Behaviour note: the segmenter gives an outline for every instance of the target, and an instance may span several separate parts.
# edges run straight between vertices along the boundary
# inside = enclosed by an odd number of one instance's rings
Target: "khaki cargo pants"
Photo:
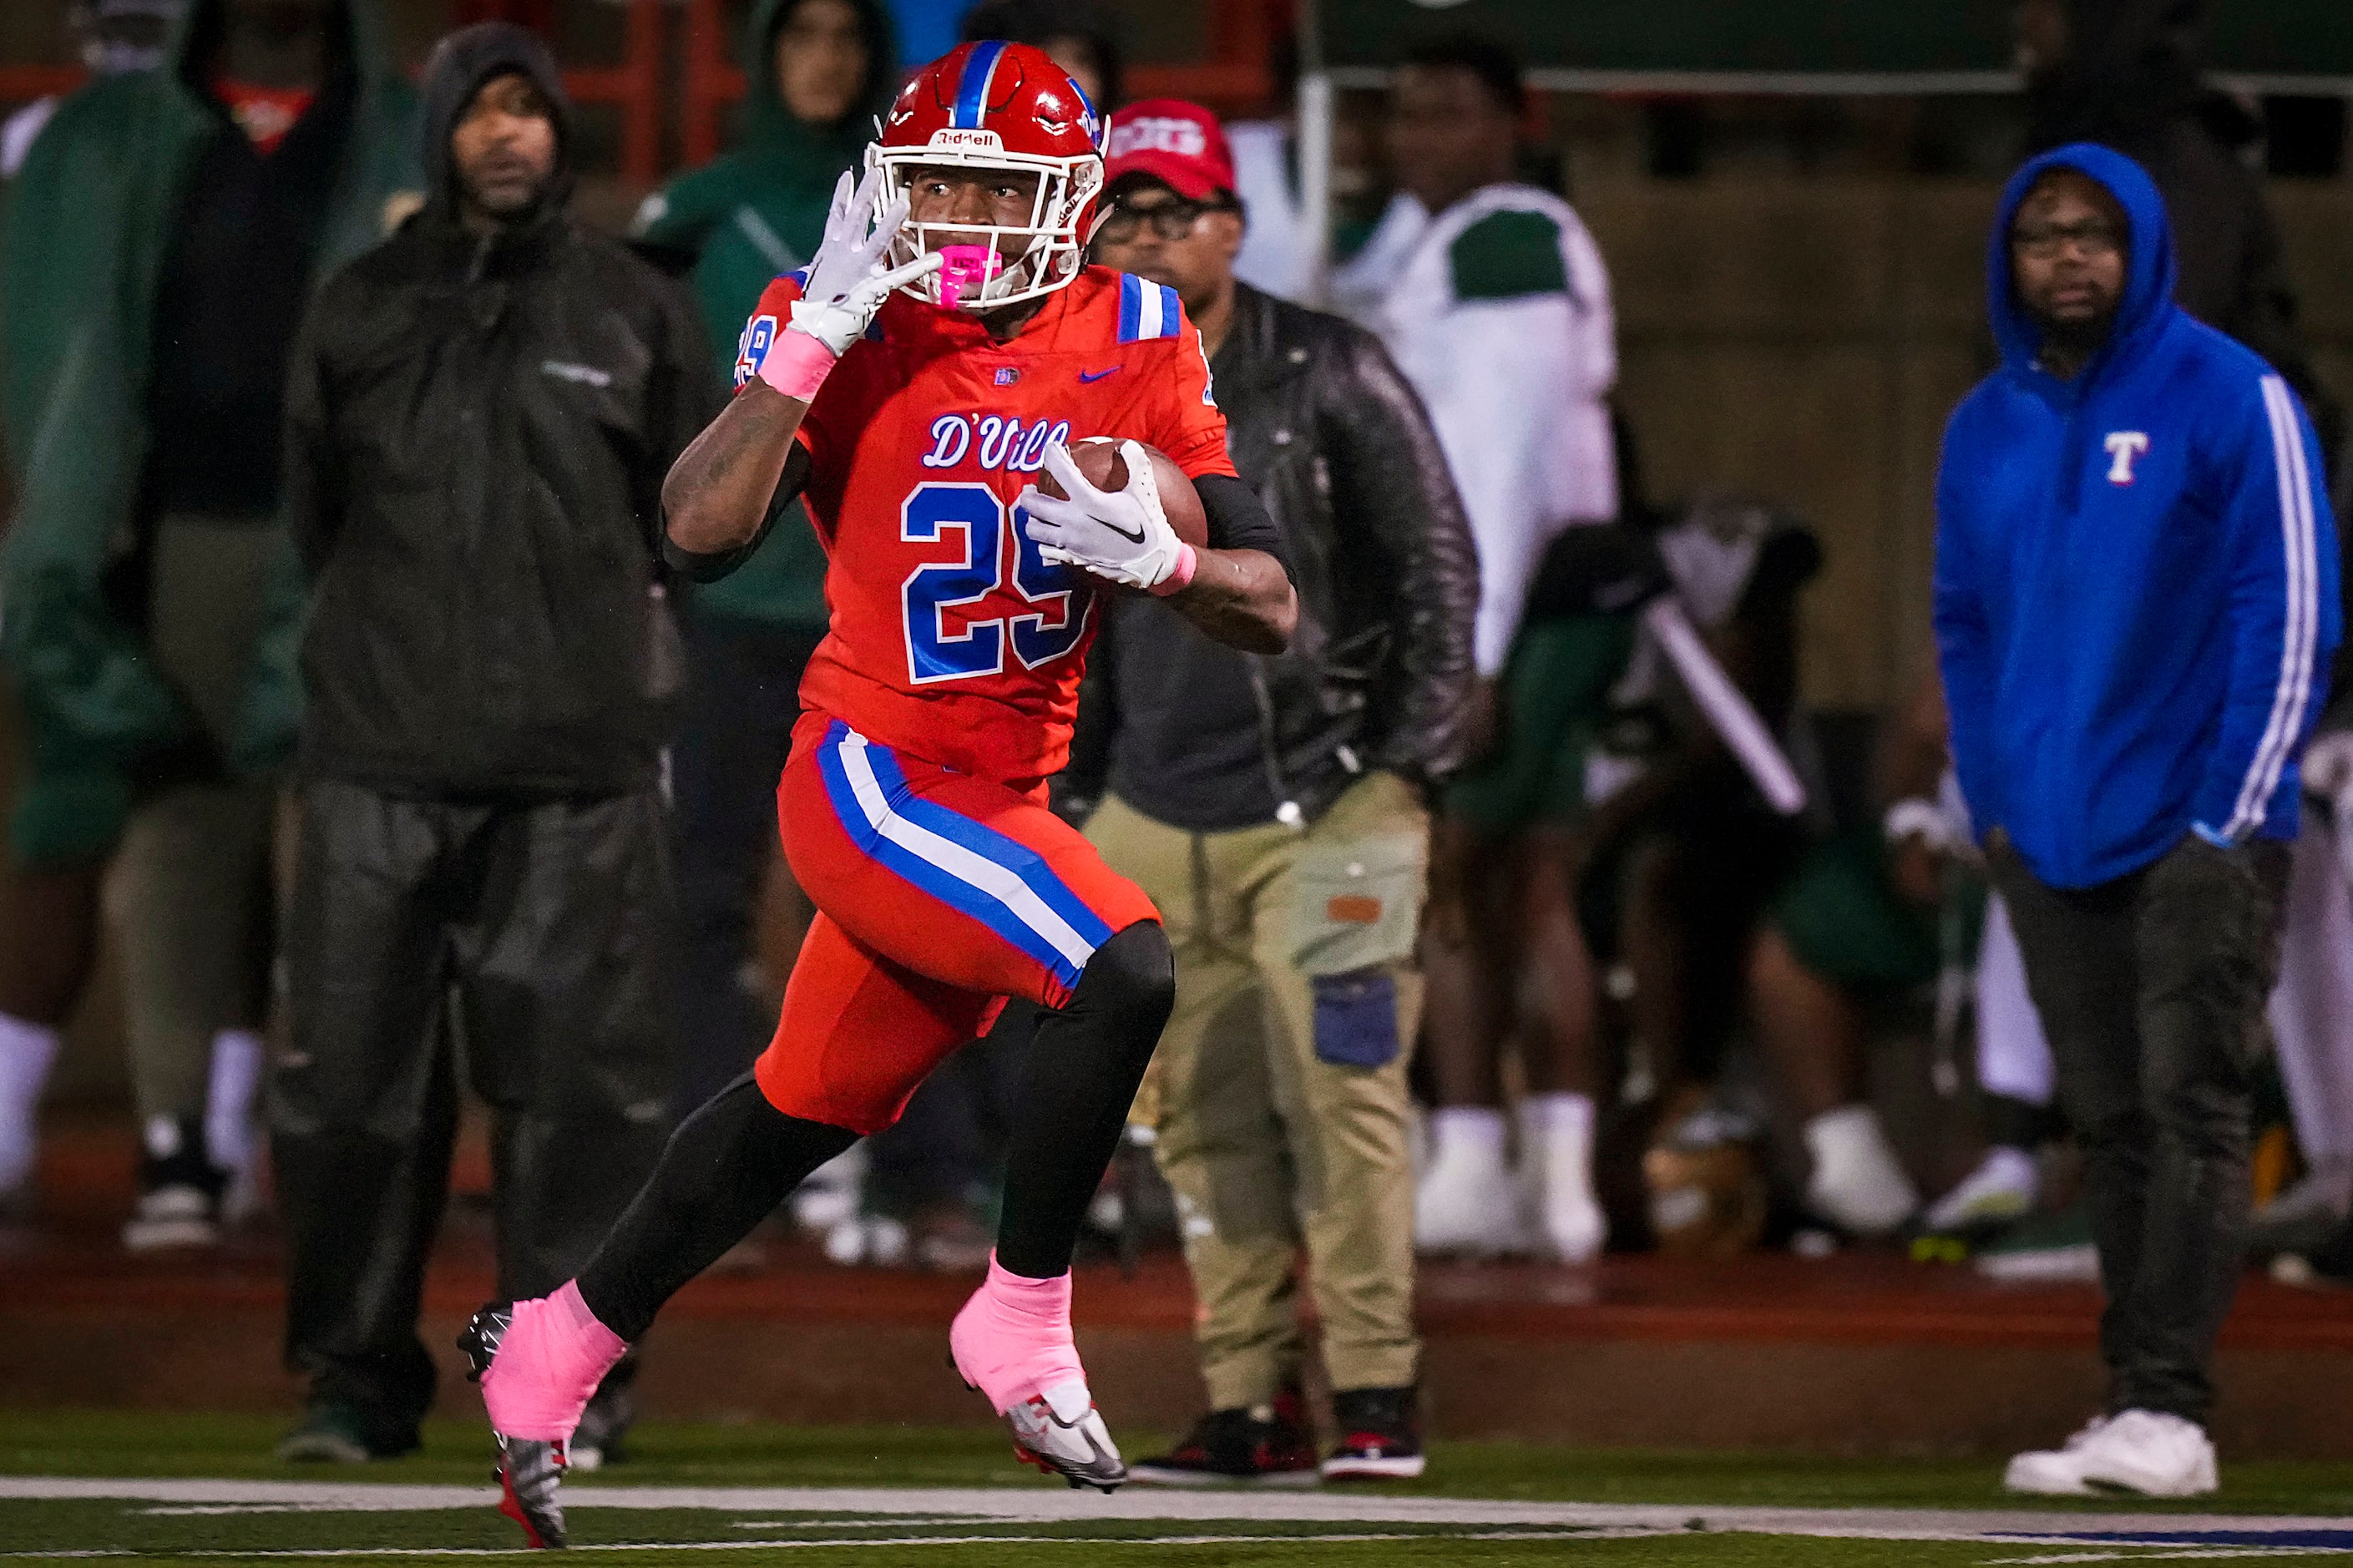
[[[1294,1268],[1303,1244],[1328,1379],[1335,1391],[1409,1385],[1417,1379],[1419,1342],[1413,1325],[1413,1200],[1406,1059],[1418,1027],[1422,990],[1411,959],[1426,884],[1428,818],[1412,789],[1394,774],[1366,776],[1303,833],[1279,825],[1202,835],[1167,826],[1109,797],[1086,829],[1111,866],[1141,885],[1161,910],[1176,960],[1176,1006],[1137,1101],[1134,1120],[1155,1130],[1156,1160],[1176,1194],[1187,1258],[1201,1309],[1196,1331],[1212,1408],[1265,1405],[1303,1362]]]

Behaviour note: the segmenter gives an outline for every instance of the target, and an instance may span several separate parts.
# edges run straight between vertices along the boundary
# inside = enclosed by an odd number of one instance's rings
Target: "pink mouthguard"
[[[993,246],[967,245],[944,245],[938,250],[943,259],[938,286],[940,304],[948,309],[957,308],[967,291],[976,293],[990,279],[1003,271],[1003,261]]]

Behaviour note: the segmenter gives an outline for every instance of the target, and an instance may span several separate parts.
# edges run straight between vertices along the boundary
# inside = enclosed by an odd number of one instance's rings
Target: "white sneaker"
[[[1607,1239],[1607,1219],[1592,1190],[1591,1169],[1593,1107],[1590,1100],[1581,1095],[1558,1094],[1528,1097],[1520,1106],[1522,1179],[1529,1206],[1532,1232],[1539,1246],[1560,1262],[1583,1265],[1599,1256]]]
[[[1804,1127],[1804,1139],[1812,1156],[1813,1168],[1806,1192],[1807,1207],[1820,1216],[1853,1234],[1865,1237],[1883,1236],[1899,1228],[1920,1206],[1918,1194],[1887,1142],[1874,1110],[1858,1103],[1817,1115]]]
[[[2131,1408],[2105,1420],[2095,1420],[2071,1438],[2063,1451],[2021,1453],[2011,1460],[2004,1478],[2007,1489],[2047,1495],[2075,1495],[2112,1489],[2163,1499],[2206,1495],[2218,1489],[2218,1469],[2214,1447],[2202,1427],[2179,1415]]]
[[[2025,1150],[1998,1145],[1989,1149],[1980,1163],[1927,1212],[1925,1223],[1929,1231],[1947,1233],[1978,1230],[2005,1225],[2032,1211],[2040,1193],[2039,1173],[2032,1158]]]
[[[2108,1416],[2094,1416],[2087,1424],[2067,1438],[2060,1450],[2031,1450],[2013,1456],[2006,1468],[2003,1482],[2006,1490],[2034,1495],[2084,1495],[2091,1490],[2082,1473],[2080,1458],[2083,1449],[2106,1426]]]
[[[126,1249],[134,1253],[171,1249],[216,1247],[221,1240],[216,1202],[210,1194],[195,1185],[170,1184],[150,1189],[139,1197],[132,1215],[124,1225],[121,1237]]]
[[[1505,1163],[1503,1112],[1483,1108],[1446,1108],[1431,1116],[1431,1162],[1416,1193],[1416,1247],[1420,1252],[1487,1258],[1524,1251],[1526,1246],[1521,1221],[1523,1196]]]
[[[2173,1498],[2208,1495],[2218,1489],[2218,1468],[2215,1449],[2204,1428],[2177,1415],[2131,1408],[2112,1418],[2085,1447],[2082,1471],[2084,1479],[2094,1488],[2124,1490],[2152,1497]]]

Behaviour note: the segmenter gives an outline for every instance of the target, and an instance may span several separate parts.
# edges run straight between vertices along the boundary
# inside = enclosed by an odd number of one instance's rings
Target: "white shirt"
[[[1512,645],[1534,574],[1547,545],[1565,527],[1614,519],[1620,500],[1608,401],[1617,369],[1609,277],[1589,233],[1567,202],[1534,186],[1505,183],[1479,190],[1432,218],[1409,196],[1395,199],[1366,247],[1334,280],[1335,303],[1377,331],[1427,405],[1463,501],[1481,560],[1482,596],[1474,635],[1477,666],[1482,676],[1499,673]],[[1564,289],[1499,291],[1479,265],[1477,235],[1460,258],[1454,244],[1474,226],[1504,214],[1527,214],[1548,222],[1556,234]]]

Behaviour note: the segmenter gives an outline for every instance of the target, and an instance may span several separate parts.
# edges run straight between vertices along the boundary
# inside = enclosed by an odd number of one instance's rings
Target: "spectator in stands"
[[[981,0],[965,16],[961,31],[962,41],[990,39],[1030,44],[1040,48],[1072,78],[1100,114],[1109,115],[1124,102],[1123,52],[1111,23],[1092,0]]]
[[[1646,1173],[1652,1237],[1670,1251],[1718,1254],[1751,1246],[1764,1228],[1763,1184],[1752,1163],[1766,1129],[1765,1107],[1725,1081],[1726,1050],[1745,1020],[1802,1136],[1808,1163],[1803,1204],[1813,1216],[1856,1236],[1895,1229],[1916,1205],[1916,1195],[1862,1089],[1865,1020],[1849,987],[1901,985],[1936,973],[1934,927],[1889,889],[1869,837],[1838,834],[1820,788],[1794,813],[1766,797],[1651,617],[1610,613],[1645,592],[1664,591],[1784,754],[1808,755],[1805,715],[1799,705],[1799,600],[1821,566],[1821,549],[1803,524],[1754,500],[1704,496],[1655,519],[1639,541],[1656,561],[1657,589],[1605,553],[1626,528],[1580,529],[1557,540],[1528,604],[1524,649],[1574,637],[1623,651],[1620,659],[1596,658],[1592,710],[1561,721],[1590,815],[1572,842],[1580,914],[1619,973],[1631,983],[1615,1014],[1640,1047],[1655,1108]],[[1746,1194],[1722,1214],[1700,1201],[1710,1189]]]
[[[2245,344],[2274,367],[2302,398],[2320,431],[2325,464],[2334,473],[2347,432],[2342,406],[2320,384],[2297,321],[2297,306],[2276,224],[2245,151],[2262,140],[2262,124],[2234,100],[2202,85],[2198,50],[2205,6],[2179,0],[2021,0],[2013,12],[2018,59],[2028,83],[2030,154],[2075,142],[2102,142],[2131,157],[2146,170],[2163,195],[2173,232],[2178,272],[2175,299],[2191,315]]]
[[[1238,285],[1232,268],[1245,229],[1224,136],[1207,110],[1165,99],[1129,106],[1112,120],[1098,261],[1176,289],[1209,353],[1238,468],[1270,500],[1301,584],[1302,626],[1288,655],[1259,659],[1219,647],[1145,595],[1115,600],[1093,657],[1103,700],[1087,721],[1107,729],[1108,789],[1088,837],[1164,910],[1176,955],[1176,1004],[1137,1109],[1178,1204],[1211,1411],[1172,1452],[1133,1468],[1134,1479],[1174,1484],[1280,1481],[1315,1474],[1314,1434],[1300,1393],[1304,1345],[1293,1273],[1303,1245],[1340,1443],[1321,1468],[1326,1479],[1417,1476],[1424,1466],[1417,1420],[1408,1057],[1421,998],[1412,954],[1425,881],[1428,826],[1421,793],[1460,760],[1479,574],[1470,536],[1444,458],[1416,396],[1370,333]]]
[[[1953,416],[1940,468],[1935,614],[1957,776],[2021,942],[2028,980],[2059,1066],[2062,1103],[2086,1156],[2088,1198],[2108,1301],[2101,1339],[2111,1383],[2106,1411],[2061,1449],[2016,1456],[2005,1479],[2013,1490],[2073,1493],[2103,1485],[2173,1497],[2213,1490],[2211,1348],[2240,1275],[2249,1199],[2249,1051],[2276,963],[2276,930],[2299,795],[2295,753],[2318,706],[2340,628],[2337,554],[2315,435],[2292,390],[2270,365],[2174,305],[2175,258],[2163,197],[2137,164],[2106,148],[2077,143],[2029,161],[2007,187],[1989,248],[1990,313],[2004,361]]]
[[[1886,1235],[1904,1224],[1919,1206],[1918,1192],[1897,1159],[1867,1093],[1870,999],[1915,994],[1937,981],[1941,967],[1939,914],[1946,897],[1946,867],[1957,837],[1935,802],[1947,755],[1941,702],[1932,682],[1882,728],[1873,771],[1874,804],[1882,816],[1845,827],[1814,843],[1788,882],[1778,890],[1748,954],[1749,1017],[1760,1049],[1801,1129],[1809,1161],[1805,1204],[1811,1215],[1862,1237]]]
[[[1605,1228],[1591,1186],[1593,976],[1569,896],[1567,837],[1583,814],[1582,778],[1536,754],[1514,692],[1526,686],[1600,695],[1599,670],[1624,650],[1607,634],[1514,651],[1530,583],[1549,542],[1565,529],[1613,519],[1619,492],[1608,400],[1617,365],[1608,275],[1584,225],[1559,197],[1511,179],[1524,91],[1517,60],[1499,43],[1461,36],[1409,53],[1392,90],[1387,140],[1401,197],[1351,271],[1355,298],[1428,406],[1477,542],[1481,578],[1472,731],[1483,757],[1440,796],[1433,838],[1430,915],[1423,958],[1430,994],[1426,1026],[1438,1102],[1416,1221],[1425,1248],[1489,1252],[1521,1249],[1529,1235],[1506,1154],[1497,1056],[1524,994],[1538,1004],[1517,1019],[1529,1097],[1522,1103],[1521,1151],[1537,1246],[1571,1261],[1598,1253]]]
[[[0,637],[30,739],[0,886],[0,1192],[22,1194],[29,1176],[31,1110],[66,1019],[92,971],[103,867],[120,850],[127,1026],[142,1145],[138,1207],[123,1235],[132,1247],[203,1243],[216,1237],[225,1193],[248,1190],[256,1142],[249,1130],[269,952],[270,733],[283,733],[290,715],[266,713],[279,691],[250,679],[280,533],[280,416],[290,339],[316,279],[379,237],[387,204],[412,181],[414,100],[385,49],[375,0],[198,0],[174,37],[166,68],[97,80],[58,109],[9,190],[0,282],[6,432],[20,493],[0,579],[8,612]]]
[[[313,593],[302,648],[300,841],[287,940],[291,1045],[272,1078],[273,1148],[288,1243],[288,1355],[310,1383],[308,1416],[279,1448],[284,1458],[359,1460],[412,1449],[434,1389],[433,1363],[414,1333],[424,1268],[446,1189],[455,1114],[451,1036],[462,1030],[470,1081],[491,1109],[501,1294],[543,1293],[575,1271],[659,1152],[673,1065],[673,886],[658,776],[682,671],[659,561],[659,488],[667,469],[719,402],[709,348],[688,291],[568,216],[570,131],[556,65],[532,34],[488,22],[444,37],[425,71],[429,204],[390,240],[333,275],[303,321],[288,395],[286,513]],[[593,1402],[573,1453],[609,1451],[627,1415],[624,1373]]]
[[[764,879],[777,860],[775,792],[798,713],[801,670],[827,629],[824,554],[798,501],[747,563],[723,581],[695,589],[684,608],[689,650],[687,700],[672,770],[678,861],[686,905],[681,1068],[672,1103],[682,1116],[747,1069],[774,1030],[783,974],[760,979],[754,966],[754,933]],[[747,84],[742,145],[646,199],[635,220],[640,241],[691,255],[693,283],[723,375],[740,379],[740,337],[766,283],[805,264],[821,237],[837,179],[860,164],[875,115],[886,107],[895,82],[889,18],[877,0],[761,0],[746,20],[744,56]],[[801,927],[807,909],[793,889]]]
[[[83,66],[96,78],[153,69],[164,62],[166,38],[185,8],[185,0],[73,0],[67,9],[67,26]],[[63,100],[61,95],[50,95],[24,105],[0,122],[0,180],[15,178],[34,141]]]

